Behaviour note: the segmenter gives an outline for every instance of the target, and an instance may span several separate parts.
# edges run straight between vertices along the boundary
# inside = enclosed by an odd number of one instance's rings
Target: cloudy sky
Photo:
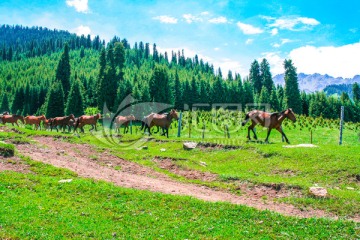
[[[224,76],[229,69],[244,76],[248,75],[251,62],[255,59],[265,58],[270,62],[273,75],[283,73],[283,59],[292,59],[299,72],[310,74],[314,73],[327,74],[336,77],[352,77],[360,72],[360,1],[354,0],[268,0],[264,1],[244,0],[200,0],[196,1],[184,0],[44,0],[37,1],[18,0],[0,0],[0,24],[31,26],[41,26],[65,30],[79,34],[99,35],[103,39],[108,40],[115,36],[127,39],[131,45],[138,41],[156,43],[159,51],[184,50],[187,57],[192,57],[196,54],[216,67],[221,67]]]

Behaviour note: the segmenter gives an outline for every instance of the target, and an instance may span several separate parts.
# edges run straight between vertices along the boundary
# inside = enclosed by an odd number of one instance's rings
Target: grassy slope
[[[321,219],[296,219],[268,212],[260,212],[251,208],[223,203],[208,203],[186,197],[169,196],[155,193],[120,188],[108,183],[79,178],[69,171],[26,160],[35,174],[23,174],[8,172],[0,172],[0,238],[10,237],[29,238],[59,238],[63,236],[69,238],[89,237],[110,238],[114,232],[118,237],[135,238],[145,237],[150,238],[243,238],[267,236],[271,238],[288,238],[292,236],[303,238],[327,238],[331,237],[344,238],[359,238],[359,224],[340,221],[332,221]],[[237,137],[226,143],[223,137],[215,136],[207,141],[240,145],[244,148],[237,150],[224,150],[196,149],[190,152],[182,150],[182,142],[147,142],[148,150],[126,149],[118,145],[110,145],[100,136],[96,138],[88,133],[77,138],[67,139],[71,141],[92,143],[101,149],[106,147],[123,158],[155,167],[151,159],[155,156],[182,158],[177,164],[196,169],[220,174],[222,180],[212,185],[220,187],[228,187],[233,185],[232,178],[257,183],[279,182],[289,186],[294,185],[305,188],[315,183],[329,188],[332,198],[320,200],[309,197],[286,199],[302,206],[318,207],[343,215],[352,215],[359,212],[359,184],[353,181],[353,175],[359,173],[357,135],[349,131],[344,139],[344,146],[338,146],[334,143],[319,144],[319,148],[311,149],[284,149],[277,133],[272,135],[272,144],[245,143],[244,138],[245,130],[241,129]],[[20,128],[26,134],[20,134],[1,132],[0,137],[15,142],[28,142],[30,136],[35,134],[60,135],[48,132],[37,132]],[[287,133],[294,144],[303,143],[306,134],[288,130]],[[321,137],[325,134],[336,140],[336,130],[323,129]],[[297,173],[292,177],[277,173],[280,169],[290,170]],[[73,182],[65,184],[58,183],[58,179],[73,178]],[[131,136],[127,135],[123,139],[140,138],[140,134]],[[208,164],[207,168],[199,166],[201,160]],[[259,128],[258,133],[261,137],[266,133]],[[172,140],[177,140],[172,129]],[[348,190],[349,185],[356,190]],[[165,153],[159,150],[165,148]],[[161,140],[167,140],[157,136]]]
[[[114,236],[128,239],[137,238],[146,238],[150,239],[159,238],[171,239],[204,238],[234,239],[260,237],[289,239],[289,237],[308,238],[354,238],[359,237],[359,225],[350,222],[336,221],[320,219],[298,219],[284,216],[266,211],[261,212],[251,208],[223,203],[209,203],[186,197],[165,195],[151,192],[120,188],[109,183],[76,177],[72,172],[36,162],[26,159],[27,163],[31,165],[31,170],[36,174],[23,174],[11,172],[0,172],[0,183],[0,238],[45,238],[49,239],[66,238],[96,238],[109,239]],[[58,183],[59,179],[73,178],[72,183]]]

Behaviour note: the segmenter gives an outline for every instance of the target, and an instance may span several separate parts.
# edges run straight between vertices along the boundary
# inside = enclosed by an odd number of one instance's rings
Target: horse
[[[3,115],[1,118],[3,124],[5,125],[7,123],[12,123],[13,127],[14,126],[14,122],[19,128],[18,121],[19,119],[24,125],[25,121],[24,123],[24,117],[20,115],[17,115],[13,114],[11,115]]]
[[[25,124],[34,125],[36,130],[40,127],[40,131],[41,129],[41,127],[40,123],[43,122],[43,123],[46,121],[46,117],[43,115],[39,116],[28,116],[24,118],[25,122]]]
[[[54,118],[48,118],[50,119],[45,119],[43,122],[43,123],[45,130],[50,128],[52,125],[52,121],[53,123]]]
[[[55,117],[51,122],[50,127],[51,125],[51,129],[52,131],[53,127],[55,127],[58,133],[58,129],[57,126],[59,126],[63,128],[63,131],[65,131],[65,127],[69,125],[70,120],[75,120],[75,118],[73,114],[68,115],[70,116],[59,117]]]
[[[121,126],[122,124],[124,127],[124,134],[128,132],[129,126],[128,128],[130,121],[135,121],[135,116],[131,114],[132,115],[124,116],[117,116],[115,119],[116,129],[119,133],[119,129]]]
[[[83,126],[87,125],[91,125],[93,127],[90,130],[90,131],[94,129],[95,127],[95,131],[97,131],[96,124],[97,124],[97,120],[101,118],[101,114],[99,113],[97,114],[92,116],[84,115],[78,118],[75,125],[74,132],[79,127],[83,133],[84,131]]]
[[[274,113],[270,113],[258,110],[253,110],[247,113],[244,121],[242,122],[242,126],[243,126],[251,119],[252,124],[248,127],[248,133],[247,137],[250,141],[251,140],[250,135],[250,130],[252,130],[255,139],[257,140],[257,137],[254,128],[257,124],[259,124],[264,127],[268,128],[267,136],[264,142],[268,142],[268,140],[271,130],[274,128],[282,134],[288,144],[290,144],[289,140],[288,139],[282,129],[281,125],[284,119],[287,118],[294,122],[296,122],[296,118],[294,113],[292,109],[290,108],[289,108],[279,113],[278,112]]]
[[[168,129],[172,121],[172,119],[174,119],[178,120],[178,115],[176,111],[177,110],[172,109],[168,114],[160,114],[152,113],[147,116],[143,119],[143,126],[145,126],[144,132],[145,131],[147,127],[149,129],[149,133],[151,136],[151,128],[154,126],[160,127],[162,128],[164,132],[163,135],[167,134],[166,135],[168,139]]]
[[[75,130],[76,124],[78,120],[78,118],[73,119],[75,120],[71,119],[69,120],[68,127],[68,131],[70,132],[73,127],[74,131],[75,133]]]

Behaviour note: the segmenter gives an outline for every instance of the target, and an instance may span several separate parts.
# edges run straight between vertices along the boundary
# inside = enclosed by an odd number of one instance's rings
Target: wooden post
[[[180,112],[180,116],[178,122],[178,132],[177,136],[180,137],[181,135],[181,130],[182,116],[182,112]]]
[[[205,121],[203,124],[202,138],[203,139],[204,139],[205,127]]]
[[[343,127],[344,111],[344,106],[341,106],[341,110],[340,121],[340,134],[339,141],[339,145],[342,145],[342,139]]]

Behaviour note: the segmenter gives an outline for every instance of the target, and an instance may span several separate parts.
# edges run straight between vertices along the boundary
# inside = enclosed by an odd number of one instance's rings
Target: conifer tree
[[[254,60],[252,64],[251,65],[249,76],[249,79],[253,86],[255,95],[256,94],[259,94],[261,90],[262,86],[262,82],[260,74],[260,69],[259,64],[257,60]]]
[[[5,112],[10,112],[9,102],[8,97],[6,93],[4,93],[2,97],[1,105],[0,107],[0,111],[1,113],[7,111]]]
[[[174,92],[174,107],[179,110],[183,109],[184,105],[183,100],[183,91],[181,83],[179,78],[178,71],[176,71],[175,74]]]
[[[270,94],[270,103],[269,101],[271,108],[272,109],[274,110],[272,111],[279,111],[281,110],[278,98],[277,93],[275,86],[273,86],[273,87]]]
[[[264,86],[263,86],[260,93],[259,98],[258,100],[260,104],[270,104],[270,95],[266,87]]]
[[[360,88],[358,83],[356,82],[355,82],[352,87],[353,99],[355,103],[356,101],[356,103],[360,101]]]
[[[292,62],[293,61],[289,59],[284,61],[285,73],[284,80],[285,78],[285,103],[287,108],[292,108],[295,113],[300,114],[302,113],[301,101],[297,75],[296,70]]]
[[[69,55],[69,47],[67,43],[66,43],[64,47],[64,50],[61,56],[56,72],[56,79],[60,81],[61,82],[64,93],[65,98],[67,98],[69,90],[70,90],[70,75],[71,73]]]
[[[64,116],[64,95],[62,87],[62,84],[58,82],[54,82],[49,92],[48,93],[46,103],[45,114],[47,118],[52,118],[62,116]]]
[[[25,97],[24,95],[24,91],[23,87],[20,87],[16,89],[14,98],[12,104],[12,109],[11,109],[13,114],[21,114],[23,110],[24,106]]]
[[[66,115],[73,114],[77,117],[78,117],[84,114],[84,102],[83,98],[81,82],[77,79],[75,79],[71,87],[67,101],[66,105],[65,112]]]
[[[260,66],[260,78],[261,76],[262,85],[266,87],[268,92],[270,93],[272,89],[274,84],[272,78],[272,76],[270,70],[270,66],[267,60],[264,58],[261,63]]]

